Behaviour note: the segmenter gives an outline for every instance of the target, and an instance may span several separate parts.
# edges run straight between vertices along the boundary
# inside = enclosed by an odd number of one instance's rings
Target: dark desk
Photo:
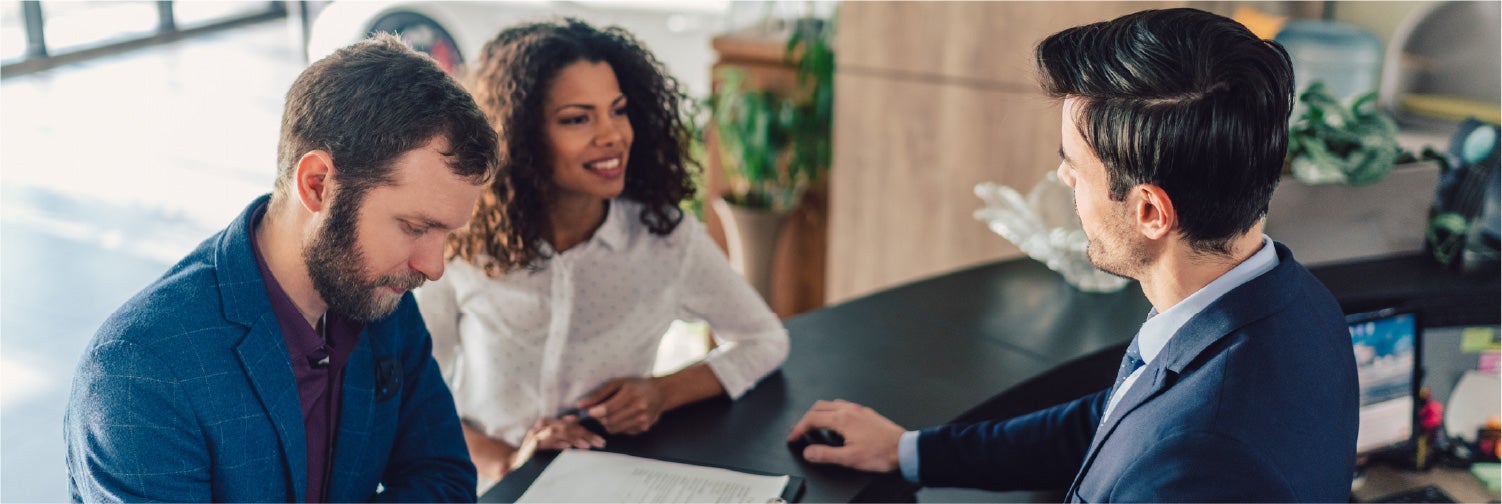
[[[788,431],[815,400],[840,398],[870,406],[901,425],[915,428],[948,422],[990,398],[1079,355],[1127,342],[1150,307],[1135,283],[1117,294],[1084,294],[1066,285],[1057,274],[1033,260],[1019,260],[990,264],[906,285],[789,319],[791,355],[783,367],[738,401],[716,399],[666,413],[650,433],[635,437],[609,437],[608,451],[801,476],[807,480],[804,502],[849,502],[882,477],[839,468],[804,463],[787,450],[784,440]],[[490,502],[514,501],[538,474],[547,459],[536,459],[506,478],[480,500]]]
[[[1496,502],[1499,497],[1498,493],[1490,491],[1466,469],[1442,467],[1425,472],[1418,472],[1399,469],[1384,465],[1376,465],[1367,469],[1366,477],[1364,483],[1353,491],[1352,498],[1353,502],[1381,502],[1377,500],[1400,492],[1431,485],[1438,487],[1457,502]]]
[[[1073,289],[1040,263],[1022,258],[981,266],[909,284],[789,319],[791,350],[787,363],[740,400],[713,399],[665,414],[651,432],[637,437],[609,437],[607,451],[805,477],[807,485],[803,501],[891,500],[903,487],[900,478],[803,463],[783,443],[787,432],[815,400],[841,398],[869,406],[909,429],[961,419],[969,420],[1011,415],[1066,400],[1109,385],[1121,352],[1150,308],[1136,283],[1115,294],[1086,294]],[[1383,271],[1407,271],[1394,281],[1410,281],[1434,294],[1459,285],[1498,297],[1497,278],[1471,279],[1444,273],[1423,260],[1383,261],[1338,266],[1317,274],[1341,296],[1374,303],[1406,289],[1378,281],[1384,291],[1366,284]],[[482,497],[481,502],[506,502],[518,498],[552,458],[543,455],[519,468]]]
[[[1337,298],[1347,313],[1375,310],[1399,305],[1417,310],[1422,318],[1421,323],[1427,327],[1474,325],[1496,325],[1502,316],[1498,306],[1502,304],[1502,282],[1496,269],[1465,275],[1442,269],[1427,256],[1414,254],[1381,259],[1327,265],[1311,268],[1311,272],[1325,284]]]

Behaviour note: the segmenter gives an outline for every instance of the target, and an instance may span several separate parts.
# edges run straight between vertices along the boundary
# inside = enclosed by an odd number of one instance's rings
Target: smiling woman
[[[632,125],[628,117],[626,97],[622,94],[615,74],[610,65],[603,62],[578,61],[560,70],[554,80],[543,106],[555,190],[552,208],[559,214],[574,213],[580,217],[558,216],[553,220],[578,220],[590,224],[590,216],[601,215],[600,203],[625,191],[627,162],[633,139]],[[589,231],[588,226],[575,230],[555,227],[551,244],[557,250],[567,250],[584,239],[583,233],[568,233],[572,231]]]
[[[448,274],[416,292],[438,361],[454,393],[482,489],[527,460],[534,451],[604,446],[606,434],[637,434],[652,428],[661,414],[682,405],[717,396],[739,397],[785,360],[788,335],[764,302],[730,267],[699,221],[682,213],[678,204],[693,193],[687,131],[679,109],[684,97],[678,83],[632,33],[618,27],[602,29],[574,19],[509,27],[487,44],[470,88],[501,136],[502,173],[481,197],[470,223],[450,240]],[[660,344],[671,323],[679,319],[708,322],[720,347],[705,359],[665,376],[652,376]]]
[[[483,196],[470,227],[454,235],[450,252],[494,275],[519,267],[538,268],[552,253],[565,251],[600,224],[607,200],[621,195],[644,206],[639,219],[654,235],[669,235],[685,217],[678,204],[694,193],[689,172],[697,163],[686,155],[689,137],[680,107],[686,100],[679,83],[634,35],[618,27],[600,31],[580,21],[529,24],[502,31],[484,50],[469,86],[491,122],[502,135],[503,167],[489,194]],[[636,161],[625,176],[627,161]],[[606,165],[618,159],[619,168]]]

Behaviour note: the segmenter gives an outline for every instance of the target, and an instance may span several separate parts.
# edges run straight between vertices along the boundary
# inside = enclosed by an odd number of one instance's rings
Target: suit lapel
[[[1100,448],[1124,418],[1151,399],[1167,390],[1194,360],[1218,341],[1242,327],[1282,310],[1291,298],[1280,291],[1279,287],[1295,284],[1295,276],[1301,268],[1282,244],[1273,243],[1280,262],[1275,268],[1231,290],[1192,318],[1176,332],[1152,363],[1148,364],[1136,383],[1124,394],[1107,419],[1096,431],[1080,469],[1066,494],[1070,500],[1078,500],[1077,492],[1085,474],[1089,471]],[[1150,372],[1151,382],[1145,384]]]
[[[249,380],[276,430],[290,475],[293,492],[289,499],[301,500],[306,491],[307,473],[306,436],[297,385],[282,335],[274,315],[268,312],[251,329],[250,333],[237,345],[236,350]]]
[[[1167,373],[1159,360],[1155,359],[1154,363],[1147,366],[1134,384],[1127,390],[1111,412],[1110,416],[1097,428],[1084,460],[1067,494],[1073,499],[1084,476],[1091,466],[1102,444],[1108,439],[1122,419],[1146,402],[1168,388],[1170,381],[1166,379]]]
[[[269,201],[269,195],[264,195],[251,203],[246,209],[219,237],[214,266],[219,283],[223,314],[226,320],[248,328],[248,334],[234,347],[246,376],[275,428],[289,475],[292,493],[286,497],[290,501],[301,501],[306,491],[307,479],[306,436],[297,385],[286,344],[273,310],[250,241],[259,209]]]
[[[338,428],[333,456],[335,468],[360,468],[365,454],[366,442],[370,437],[374,400],[373,355],[371,347],[371,326],[367,325],[345,365],[341,395]],[[358,478],[342,474],[335,470],[327,483],[329,500],[336,501],[369,499],[370,495],[356,494],[357,489],[351,486],[361,483]]]

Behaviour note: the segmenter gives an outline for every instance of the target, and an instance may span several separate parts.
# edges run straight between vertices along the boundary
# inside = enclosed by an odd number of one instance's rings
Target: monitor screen
[[[1348,321],[1357,365],[1360,394],[1360,417],[1357,445],[1357,453],[1364,453],[1407,441],[1411,435],[1413,421],[1417,326],[1414,314],[1385,311],[1349,316]]]

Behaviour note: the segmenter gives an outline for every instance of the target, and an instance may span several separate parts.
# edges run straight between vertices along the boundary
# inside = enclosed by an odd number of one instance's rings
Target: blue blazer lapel
[[[306,442],[300,398],[287,347],[269,300],[250,240],[258,212],[269,200],[269,195],[264,195],[252,203],[218,238],[214,267],[218,278],[225,319],[248,328],[248,334],[236,345],[236,351],[247,377],[276,430],[290,478],[289,483],[294,492],[287,499],[301,501],[306,491]]]
[[[1282,311],[1292,298],[1283,289],[1299,283],[1296,277],[1303,269],[1294,260],[1286,247],[1274,242],[1280,263],[1271,270],[1230,291],[1207,307],[1178,330],[1154,362],[1162,362],[1162,367],[1173,373],[1180,373],[1210,346],[1244,326]]]
[[[1207,307],[1178,330],[1160,353],[1116,405],[1109,416],[1096,432],[1083,463],[1066,495],[1072,500],[1077,500],[1076,493],[1081,481],[1091,466],[1101,445],[1109,438],[1124,417],[1171,386],[1190,363],[1219,340],[1248,324],[1281,311],[1291,298],[1283,294],[1278,288],[1296,283],[1295,277],[1302,268],[1295,262],[1286,246],[1274,242],[1279,261],[1275,268],[1230,291]]]
[[[361,468],[370,436],[374,401],[374,365],[370,330],[368,325],[347,361],[344,370],[338,428],[335,446],[334,468]],[[326,484],[329,489],[328,496],[331,501],[355,501],[369,499],[368,489],[357,488],[362,483],[361,479],[338,473],[337,469]]]
[[[1073,500],[1083,477],[1089,470],[1102,444],[1112,434],[1122,418],[1167,388],[1172,383],[1167,378],[1167,373],[1160,360],[1156,360],[1153,364],[1147,366],[1137,380],[1123,395],[1102,424],[1098,426],[1083,462],[1066,495]]]
[[[276,430],[291,480],[292,498],[300,501],[305,496],[307,481],[306,436],[297,384],[278,323],[273,314],[267,313],[236,348],[247,377]]]

